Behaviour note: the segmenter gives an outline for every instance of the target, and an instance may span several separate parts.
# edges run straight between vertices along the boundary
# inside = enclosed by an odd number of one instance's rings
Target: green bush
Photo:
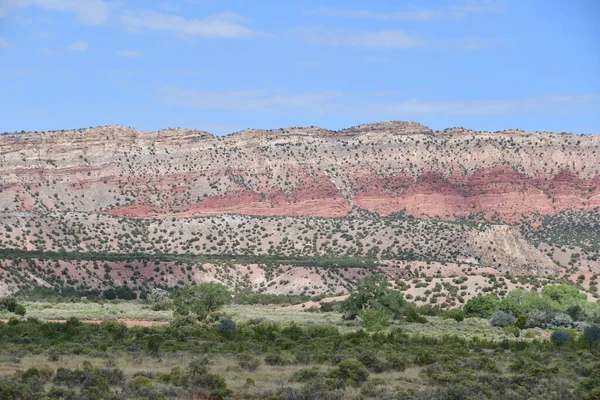
[[[248,371],[253,371],[257,370],[260,364],[260,360],[252,356],[251,354],[247,353],[241,353],[237,355],[238,363],[239,367]]]
[[[357,360],[349,359],[341,362],[327,374],[328,377],[341,382],[345,385],[350,385],[356,387],[361,386],[368,378],[369,374],[364,365]]]
[[[552,342],[553,343],[560,346],[561,345],[567,344],[571,339],[570,335],[566,332],[557,330],[552,333],[550,338]]]
[[[229,318],[224,318],[224,317],[219,319],[219,322],[217,326],[217,332],[221,335],[227,338],[232,338],[235,334],[237,330],[237,326],[235,322]]]
[[[0,298],[0,312],[4,310],[17,314],[22,316],[26,314],[26,309],[23,305],[18,303],[14,297],[6,297],[4,298]]]
[[[490,320],[490,326],[505,327],[513,324],[516,322],[516,318],[513,316],[502,311],[499,311],[495,312]]]
[[[428,322],[427,318],[424,317],[419,314],[416,310],[412,309],[411,309],[407,315],[406,318],[406,322],[411,323],[419,323],[423,324]]]
[[[527,315],[519,315],[515,323],[515,327],[516,326],[520,329],[525,329],[527,322]]]
[[[482,296],[479,296],[469,299],[463,308],[464,311],[467,317],[477,317],[481,318],[490,319],[496,310],[498,305],[498,301],[497,297],[490,295],[486,295]]]
[[[389,315],[387,311],[383,309],[377,308],[372,308],[363,311],[360,313],[361,323],[364,328],[371,331],[375,331],[380,330],[388,326],[389,322]]]
[[[588,327],[584,330],[582,339],[587,342],[590,348],[590,349],[595,345],[599,343],[600,343],[600,326],[598,325],[593,325]]]

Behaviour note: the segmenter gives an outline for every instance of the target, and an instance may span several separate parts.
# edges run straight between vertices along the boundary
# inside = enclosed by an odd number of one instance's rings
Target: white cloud
[[[178,12],[180,11],[180,7],[177,5],[167,1],[163,1],[159,3],[159,8],[160,8],[168,12]]]
[[[430,20],[436,18],[436,12],[432,10],[419,10],[400,12],[377,12],[365,10],[349,10],[347,9],[322,7],[314,10],[307,11],[307,14],[313,14],[345,18],[365,18],[383,20]]]
[[[333,8],[323,7],[306,11],[306,14],[312,14],[343,18],[365,19],[388,20],[406,20],[427,21],[436,19],[451,18],[464,18],[471,14],[484,14],[500,13],[504,12],[504,8],[493,0],[468,0],[462,3],[447,7],[436,9],[413,8],[405,11],[383,11],[357,10],[338,8]]]
[[[262,33],[250,30],[242,25],[244,18],[232,12],[226,12],[201,19],[187,19],[180,16],[161,13],[148,10],[141,10],[137,11],[126,11],[121,16],[122,22],[126,28],[134,32],[146,30],[163,31],[189,36],[215,37],[222,38],[239,38],[262,35]]]
[[[89,46],[88,42],[84,41],[79,41],[72,43],[67,46],[66,49],[72,51],[84,52],[88,50]]]
[[[53,34],[46,32],[41,32],[38,34],[38,38],[42,40],[51,40],[55,39],[55,36]]]
[[[37,7],[60,12],[70,12],[75,14],[80,23],[88,25],[103,25],[108,21],[110,10],[109,4],[103,0],[1,0],[2,4],[0,10],[0,15],[3,11],[5,14],[14,9],[28,7]]]
[[[123,51],[118,51],[117,54],[122,57],[131,58],[139,58],[143,56],[143,53],[139,51],[133,50],[121,50]]]
[[[40,53],[41,53],[46,56],[51,56],[55,55],[54,51],[48,48],[41,48],[39,49]]]
[[[7,48],[9,46],[8,42],[4,37],[0,36],[0,48]]]
[[[490,116],[532,113],[574,113],[584,111],[600,111],[600,94],[580,95],[553,95],[525,98],[509,99],[436,101],[415,99],[397,100],[392,92],[376,92],[364,95],[353,93],[332,92],[290,93],[268,90],[234,91],[216,92],[169,87],[161,89],[158,100],[171,105],[204,110],[236,112],[285,113],[304,112],[318,114],[336,114],[401,119],[409,119],[424,116]]]
[[[306,27],[296,29],[291,33],[295,38],[308,43],[334,46],[390,49],[424,47],[428,45],[427,41],[413,37],[401,30],[371,31],[358,31],[352,32],[341,30],[333,30],[322,27]]]
[[[470,14],[497,14],[505,12],[504,7],[500,6],[497,1],[491,0],[469,0],[462,4],[449,7],[449,9],[452,13],[452,15],[458,18],[462,18],[466,17]]]
[[[291,36],[296,39],[308,43],[322,45],[359,48],[368,49],[405,49],[429,47],[446,47],[473,50],[486,48],[494,46],[502,41],[496,38],[475,37],[451,39],[429,40],[413,36],[401,30],[362,31],[333,30],[323,27],[303,27],[291,30]]]

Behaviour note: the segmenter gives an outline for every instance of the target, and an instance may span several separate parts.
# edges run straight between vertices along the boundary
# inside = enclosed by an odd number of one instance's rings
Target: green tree
[[[521,313],[521,308],[513,299],[505,298],[499,301],[497,306],[497,310],[513,316],[517,317],[522,314]]]
[[[374,275],[363,279],[357,283],[356,291],[351,294],[341,305],[341,309],[344,314],[344,319],[354,319],[364,311],[375,307],[379,307],[386,310],[397,318],[406,304],[406,302],[401,292],[389,288],[389,284],[385,276],[381,275]]]
[[[600,343],[600,326],[596,325],[593,325],[586,328],[585,329],[583,335],[583,339],[588,343],[591,351],[593,345]]]
[[[494,313],[497,309],[498,303],[498,298],[492,295],[483,295],[485,296],[480,296],[469,299],[463,308],[467,317],[477,317],[481,318],[490,319]]]
[[[557,285],[545,286],[542,291],[542,295],[547,297],[561,305],[572,304],[579,301],[586,301],[587,298],[585,294],[581,292],[575,287],[569,285],[563,284]]]
[[[6,297],[0,299],[0,311],[6,310],[13,313],[20,315],[25,315],[26,311],[25,307],[17,302],[15,298],[13,297]]]
[[[523,304],[523,312],[528,313],[534,311],[548,312],[555,311],[555,305],[550,297],[544,296],[539,293],[533,288],[527,295]]]
[[[179,289],[174,296],[174,301],[176,312],[182,315],[187,315],[190,313],[196,314],[199,319],[204,320],[210,312],[213,312],[231,301],[231,294],[227,287],[221,284],[215,283],[202,283],[195,286],[190,286]]]
[[[552,342],[553,343],[559,346],[561,346],[567,343],[571,340],[569,333],[564,331],[557,330],[552,333],[550,338]]]
[[[389,320],[389,315],[388,311],[382,308],[378,307],[379,308],[372,308],[365,310],[360,313],[361,322],[365,329],[372,331],[380,330],[388,326]]]

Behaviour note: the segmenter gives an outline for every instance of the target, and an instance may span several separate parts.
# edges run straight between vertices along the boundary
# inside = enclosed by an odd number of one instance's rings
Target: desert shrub
[[[4,310],[14,313],[21,316],[26,314],[26,309],[23,305],[18,303],[14,297],[6,297],[4,298],[0,298],[0,312]]]
[[[557,330],[552,333],[550,338],[552,342],[553,343],[557,345],[563,345],[567,343],[571,340],[569,333],[562,331]]]
[[[155,304],[160,303],[166,300],[170,299],[170,293],[167,291],[163,289],[157,288],[153,288],[146,296],[147,301],[151,303],[151,304]]]
[[[344,388],[339,386],[339,384],[344,382],[335,382],[331,379],[323,378],[318,378],[304,383],[301,388],[282,388],[275,394],[267,398],[270,400],[296,400],[305,399],[334,400],[342,400],[344,397]]]
[[[161,311],[174,310],[175,306],[173,300],[169,299],[165,299],[153,304],[152,306],[152,310],[155,311]]]
[[[379,377],[375,377],[368,380],[361,388],[360,392],[361,396],[368,398],[383,398],[384,394],[385,394],[385,390],[383,386],[385,386],[385,380]]]
[[[217,327],[217,332],[221,335],[226,336],[224,337],[230,338],[234,336],[236,332],[237,326],[235,322],[229,318],[220,318]]]
[[[51,348],[48,352],[48,361],[53,362],[57,362],[59,361],[61,357],[57,350],[53,348]]]
[[[365,310],[360,313],[361,323],[365,329],[370,330],[380,330],[388,326],[389,322],[389,315],[387,311],[383,309],[379,308],[371,308],[366,310]]]
[[[512,315],[506,313],[502,311],[499,311],[495,312],[490,320],[490,326],[505,327],[513,324],[516,322],[516,318]]]
[[[585,379],[582,379],[579,384],[577,390],[583,400],[596,400],[600,398],[600,378],[589,378]]]
[[[369,374],[364,365],[357,360],[349,359],[341,362],[327,374],[328,377],[343,383],[345,385],[350,385],[356,387],[361,386],[368,378]]]
[[[599,343],[600,343],[600,326],[598,325],[592,325],[584,329],[584,331],[582,337],[584,341],[588,343],[590,349],[595,345]]]
[[[129,397],[135,398],[156,399],[158,395],[155,391],[151,379],[147,378],[148,377],[138,375],[129,380],[125,386],[124,393]]]
[[[465,312],[461,309],[457,309],[453,310],[450,310],[446,312],[443,316],[445,318],[449,318],[453,319],[458,322],[462,322],[465,318]]]
[[[260,364],[260,360],[256,358],[249,353],[241,353],[237,355],[238,365],[241,368],[251,372],[257,370]]]
[[[321,372],[318,368],[314,367],[309,369],[302,369],[297,371],[290,377],[289,382],[307,382],[324,376],[323,372]]]
[[[146,351],[150,354],[151,354],[155,356],[159,355],[162,342],[162,338],[158,335],[150,335],[147,337],[146,344]]]
[[[533,331],[529,330],[528,329],[525,333],[524,337],[528,339],[532,339],[536,337],[536,335]]]
[[[211,399],[223,399],[228,397],[232,394],[232,390],[228,389],[227,384],[224,378],[218,374],[206,373],[205,374],[195,375],[189,375],[185,383],[185,387],[189,389],[193,398],[199,394],[202,394]],[[207,398],[203,396],[200,398]]]
[[[526,328],[532,328],[537,327],[546,329],[559,328],[569,328],[573,325],[573,321],[571,317],[566,313],[554,312],[529,312],[527,319]]]
[[[406,318],[406,322],[411,323],[419,323],[424,324],[422,323],[427,323],[428,321],[425,317],[421,316],[416,310],[412,309],[411,309],[407,315]]]
[[[273,366],[275,365],[282,366],[291,364],[291,361],[283,356],[283,355],[279,353],[275,354],[273,353],[271,354],[267,354],[264,359],[265,364]]]
[[[368,350],[360,353],[357,357],[358,361],[359,361],[367,368],[372,372],[379,373],[383,372],[389,368],[388,364],[382,359],[374,351]]]
[[[518,338],[520,335],[520,331],[521,331],[518,327],[513,325],[509,325],[504,328],[504,331],[506,334],[514,336]]]
[[[405,358],[398,354],[393,352],[388,352],[385,356],[385,360],[388,365],[389,369],[391,369],[397,371],[404,371],[407,367],[408,366],[408,362]]]
[[[584,321],[577,321],[575,322],[574,323],[574,327],[577,332],[582,332],[588,327],[592,325],[588,322]]]
[[[431,364],[435,363],[436,359],[434,355],[429,351],[425,349],[419,349],[416,353],[415,355],[414,362],[416,365],[422,366]]]
[[[527,315],[519,315],[514,325],[520,329],[525,329],[527,322]]]

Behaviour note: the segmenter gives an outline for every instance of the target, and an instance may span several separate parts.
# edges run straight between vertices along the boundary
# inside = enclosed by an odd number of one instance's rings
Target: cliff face
[[[104,127],[70,131],[0,135],[0,208],[6,211],[79,211],[131,217],[183,217],[234,213],[254,215],[341,217],[356,207],[384,215],[403,211],[421,218],[440,217],[450,219],[478,214],[510,221],[537,214],[550,215],[571,208],[593,210],[600,206],[600,137],[563,134],[511,132],[489,133],[455,129],[435,132],[417,123],[390,122],[364,125],[339,131],[317,128],[291,128],[267,131],[249,130],[223,137],[215,137],[205,132],[181,129],[144,132],[122,127]]]
[[[276,293],[317,294],[352,290],[356,280],[375,272],[421,280],[412,290],[418,304],[430,304],[426,287],[462,276],[469,289],[460,292],[463,299],[491,289],[497,294],[508,288],[488,275],[556,275],[600,272],[600,230],[600,137],[514,131],[488,133],[455,128],[437,132],[417,123],[388,122],[332,131],[314,127],[242,131],[222,138],[204,132],[177,128],[145,133],[119,126],[67,131],[0,135],[0,295],[42,286],[91,293],[126,286],[140,292],[157,286],[169,288],[216,279],[233,287]],[[458,306],[457,299],[448,294],[447,307]]]

